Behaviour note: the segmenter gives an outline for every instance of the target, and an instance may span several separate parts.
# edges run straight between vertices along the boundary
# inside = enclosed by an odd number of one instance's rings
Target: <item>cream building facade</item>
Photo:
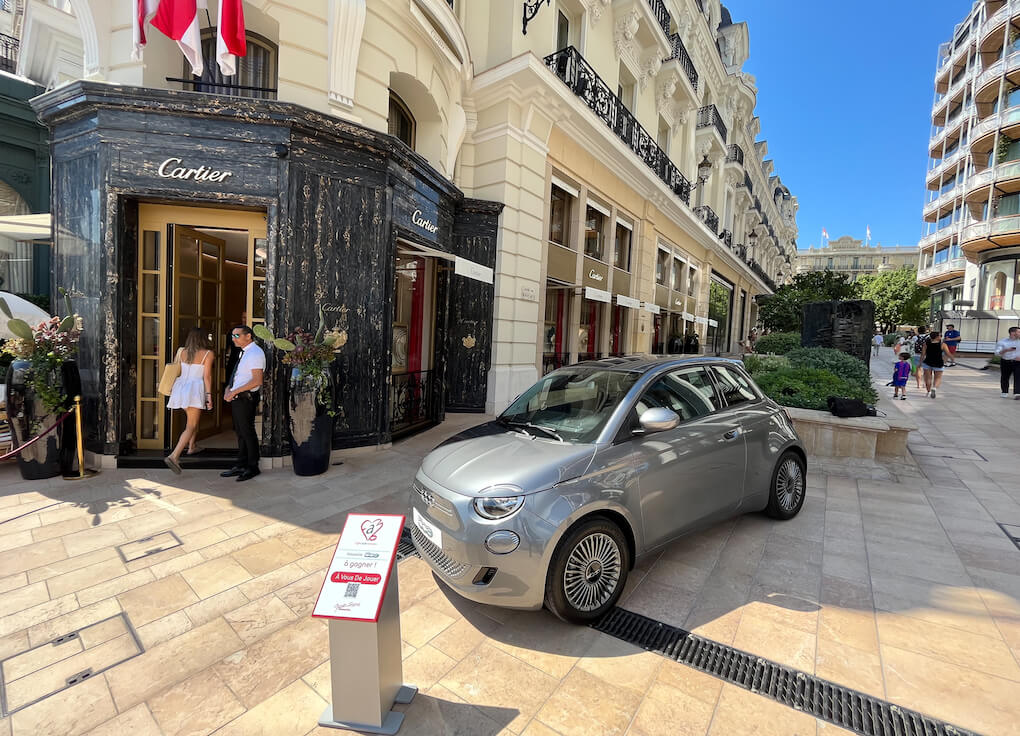
[[[84,80],[127,87],[175,91],[174,105],[217,94],[234,98],[224,106],[273,99],[399,138],[431,169],[468,197],[502,203],[493,280],[493,320],[485,409],[498,412],[546,370],[577,359],[627,353],[677,351],[683,335],[697,333],[701,352],[729,353],[756,322],[755,298],[789,279],[794,270],[797,200],[776,174],[755,113],[756,80],[740,69],[749,54],[749,29],[716,0],[319,0],[253,0],[244,4],[250,52],[236,79],[219,77],[215,69],[193,80],[175,44],[153,29],[142,61],[132,60],[132,0],[25,0],[18,73],[54,90]],[[216,0],[210,0],[203,27],[216,17]]]
[[[976,0],[952,33],[951,39],[939,47],[934,80],[934,95],[924,209],[925,234],[920,242],[919,282],[933,289],[933,312],[964,322],[962,350],[987,350],[1020,315],[1020,92],[1015,81],[1020,70],[1020,4],[1014,0]]]
[[[803,273],[828,270],[847,274],[852,282],[866,274],[873,274],[904,267],[917,268],[918,250],[912,246],[884,247],[880,245],[871,246],[865,245],[863,241],[847,236],[842,236],[821,247],[798,250],[796,260],[796,273]]]

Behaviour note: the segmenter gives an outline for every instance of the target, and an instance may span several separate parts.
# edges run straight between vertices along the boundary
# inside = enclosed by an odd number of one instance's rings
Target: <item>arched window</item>
[[[192,76],[195,91],[236,96],[272,99],[277,99],[277,46],[260,34],[246,32],[246,55],[237,59],[236,74],[228,77],[222,74],[216,61],[216,37],[214,28],[203,29],[202,40],[202,51],[204,70],[201,78]],[[190,74],[190,65],[185,61],[185,78]]]
[[[996,310],[1005,308],[1006,275],[1003,271],[998,271],[991,276],[988,309]]]
[[[388,133],[397,138],[414,150],[415,144],[415,120],[406,104],[394,93],[390,91],[388,114]]]

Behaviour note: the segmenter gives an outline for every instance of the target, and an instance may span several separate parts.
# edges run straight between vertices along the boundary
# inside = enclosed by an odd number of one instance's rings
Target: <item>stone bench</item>
[[[826,411],[785,407],[809,455],[824,457],[850,457],[883,460],[908,460],[907,440],[910,432],[917,429],[917,425],[903,415],[890,399],[880,397],[876,405],[877,409],[887,415],[882,417],[839,418]]]

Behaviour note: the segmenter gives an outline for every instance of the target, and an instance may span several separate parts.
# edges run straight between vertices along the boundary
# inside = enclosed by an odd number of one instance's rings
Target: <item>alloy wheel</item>
[[[621,551],[616,541],[610,536],[601,531],[582,538],[571,552],[566,564],[563,577],[564,593],[570,605],[580,611],[589,612],[598,609],[610,599],[615,591],[620,579],[622,563]]]
[[[804,493],[804,473],[799,463],[791,457],[783,461],[778,471],[776,479],[776,498],[781,508],[787,512],[795,510],[798,506]]]

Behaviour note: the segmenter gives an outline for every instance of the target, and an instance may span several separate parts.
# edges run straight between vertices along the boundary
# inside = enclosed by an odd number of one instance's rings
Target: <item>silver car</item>
[[[408,523],[416,548],[445,584],[464,597],[487,604],[526,609],[546,607],[565,621],[586,622],[596,619],[617,602],[636,559],[692,531],[735,514],[762,510],[776,519],[790,519],[800,511],[805,497],[806,454],[787,413],[758,389],[738,361],[705,358],[667,359],[635,357],[587,362],[562,368],[543,377],[495,420],[452,437],[424,458],[412,487]]]

